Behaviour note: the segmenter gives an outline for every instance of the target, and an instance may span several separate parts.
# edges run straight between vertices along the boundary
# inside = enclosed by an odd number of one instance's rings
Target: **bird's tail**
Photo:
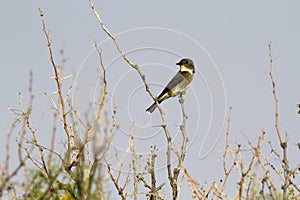
[[[157,108],[157,104],[154,102],[149,108],[148,107],[146,111],[151,113]]]

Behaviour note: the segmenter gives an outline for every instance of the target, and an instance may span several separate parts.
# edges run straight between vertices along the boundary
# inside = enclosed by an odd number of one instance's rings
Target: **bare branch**
[[[273,76],[273,59],[272,46],[271,41],[268,46],[269,48],[269,56],[270,68],[269,75],[272,83],[273,93],[275,104],[275,126],[278,137],[281,146],[282,144],[283,146],[283,142],[281,134],[279,128],[279,113],[279,108],[278,106],[279,102],[277,96],[276,90],[275,83]]]
[[[283,165],[283,170],[285,179],[284,183],[282,187],[283,193],[283,198],[285,199],[289,198],[287,197],[288,187],[290,183],[290,179],[292,174],[290,168],[289,169],[289,164],[287,156],[287,142],[282,140],[282,137],[279,128],[279,104],[278,106],[279,102],[277,96],[274,78],[273,77],[273,59],[272,46],[271,41],[268,46],[269,48],[269,56],[270,68],[269,75],[272,83],[273,93],[275,104],[275,126],[277,134],[283,153],[282,163]]]
[[[39,9],[40,15],[42,22],[42,31],[44,32],[47,42],[47,44],[49,52],[50,60],[54,71],[56,84],[57,86],[57,90],[59,97],[61,106],[63,123],[65,132],[67,136],[68,151],[67,156],[67,163],[70,163],[70,159],[71,143],[71,136],[68,128],[67,119],[67,114],[65,106],[65,101],[63,97],[61,86],[61,79],[58,71],[58,67],[55,63],[53,56],[53,53],[51,44],[51,40],[49,34],[48,30],[47,32],[44,16],[43,10]]]

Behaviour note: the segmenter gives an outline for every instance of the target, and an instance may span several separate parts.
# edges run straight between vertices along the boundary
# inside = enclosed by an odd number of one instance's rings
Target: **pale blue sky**
[[[103,20],[107,26],[114,34],[134,28],[153,27],[159,27],[172,29],[188,35],[202,45],[208,52],[218,67],[226,89],[227,103],[226,110],[233,105],[232,132],[239,140],[242,132],[255,141],[262,129],[266,130],[268,134],[274,134],[274,105],[269,77],[268,50],[267,45],[272,39],[274,58],[274,75],[276,80],[280,105],[280,126],[282,130],[290,133],[291,141],[299,141],[300,137],[299,118],[296,106],[300,99],[300,83],[299,79],[300,69],[299,55],[300,49],[299,1],[253,1],[249,2],[233,1],[158,1],[144,2],[136,0],[132,1],[99,1],[95,2],[97,9],[102,11]],[[7,106],[17,106],[19,91],[24,93],[26,103],[29,70],[33,70],[34,78],[34,88],[36,95],[33,117],[38,120],[35,125],[39,130],[46,126],[50,126],[43,121],[53,115],[47,114],[41,119],[41,114],[49,107],[50,103],[42,93],[46,91],[55,91],[55,83],[48,78],[52,75],[52,69],[48,57],[48,53],[44,36],[41,30],[41,25],[38,8],[43,9],[53,43],[53,47],[56,52],[63,47],[68,58],[67,72],[72,73],[78,70],[80,65],[92,49],[93,40],[104,41],[107,37],[100,29],[87,1],[54,1],[2,1],[0,9],[1,34],[0,65],[2,70],[0,82],[2,94],[0,101],[1,127],[6,126],[13,117],[7,112]],[[214,162],[220,155],[215,153],[203,160],[192,160],[197,155],[192,153],[187,156],[187,164],[193,174],[203,183],[204,180],[210,181],[216,178],[221,178],[222,168]],[[222,135],[215,150],[221,150],[224,146],[224,135]],[[171,66],[179,60],[162,59],[162,63],[167,62]],[[199,137],[193,148],[197,150],[201,142]],[[43,135],[40,140],[48,141]],[[0,140],[5,139],[1,133]],[[270,135],[269,139],[276,136]],[[72,84],[70,81],[64,84]]]

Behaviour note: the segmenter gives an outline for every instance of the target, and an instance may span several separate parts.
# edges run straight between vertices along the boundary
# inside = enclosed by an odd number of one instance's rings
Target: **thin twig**
[[[123,199],[121,200],[126,200],[126,194],[125,196],[124,192],[125,184],[124,187],[120,187],[119,184],[119,174],[121,173],[121,169],[118,173],[118,177],[116,179],[112,174],[112,172],[109,164],[107,163],[106,162],[107,166],[108,173],[111,179],[115,186],[118,191],[119,196]],[[126,182],[125,183],[126,185]]]
[[[269,56],[270,68],[269,75],[272,83],[273,93],[275,104],[275,126],[277,134],[283,153],[283,157],[282,159],[284,176],[285,178],[284,183],[282,187],[283,193],[283,198],[285,199],[289,198],[287,197],[288,187],[290,183],[290,179],[292,174],[290,169],[289,168],[289,164],[287,156],[287,142],[285,141],[283,141],[279,128],[279,103],[277,96],[274,78],[273,77],[273,58],[272,47],[272,43],[270,42],[268,46],[269,48]]]
[[[150,196],[150,200],[155,200],[157,195],[156,181],[155,170],[155,160],[157,156],[156,153],[156,148],[155,146],[151,148],[150,158],[150,162],[149,171],[151,178],[151,183]]]
[[[229,147],[229,138],[228,140],[229,135],[231,119],[232,109],[231,105],[230,107],[228,116],[227,127],[225,145],[225,150],[223,156],[223,168],[225,176],[221,190],[222,191],[224,191],[225,187],[226,187],[227,181],[229,177],[229,175],[233,169],[235,165],[234,166],[235,160],[234,162],[231,166],[227,172],[227,169],[226,164],[227,158],[227,154]]]
[[[58,113],[56,109],[56,112],[53,113],[53,119],[52,132],[51,137],[50,150],[53,151],[54,151],[55,142],[57,130],[58,117]],[[58,74],[62,74],[63,72],[64,67],[67,59],[64,56],[64,51],[62,50],[60,50],[61,58],[61,67],[59,67],[59,71]],[[51,166],[52,158],[53,153],[50,153],[48,159],[47,163],[49,168]],[[59,101],[59,96],[58,98],[58,103]],[[56,104],[60,105],[59,103]]]
[[[67,136],[67,147],[68,145],[67,161],[68,165],[70,163],[70,159],[71,143],[71,136],[68,128],[67,119],[67,114],[65,106],[65,101],[63,97],[61,86],[61,81],[59,73],[57,68],[59,67],[55,64],[55,62],[53,57],[53,53],[51,44],[51,40],[49,34],[48,30],[47,32],[44,16],[43,10],[39,9],[40,15],[42,22],[42,31],[44,32],[47,42],[47,44],[49,52],[50,60],[54,71],[56,84],[57,86],[57,90],[59,97],[61,106],[62,114],[62,118],[65,132]]]
[[[272,46],[271,41],[268,46],[269,48],[269,56],[270,68],[269,75],[271,79],[273,91],[273,93],[275,104],[275,126],[277,134],[279,139],[280,145],[284,144],[283,143],[282,137],[279,128],[279,122],[278,124],[279,118],[279,108],[278,106],[279,102],[277,96],[276,90],[275,83],[273,76],[273,59]]]

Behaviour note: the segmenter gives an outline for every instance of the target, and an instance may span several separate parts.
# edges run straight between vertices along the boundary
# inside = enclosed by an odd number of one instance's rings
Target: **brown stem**
[[[67,159],[67,164],[71,163],[70,162],[71,140],[71,138],[70,133],[68,128],[67,119],[67,114],[65,106],[65,100],[64,100],[61,88],[61,82],[59,73],[57,69],[58,67],[55,63],[53,56],[53,53],[51,44],[51,40],[49,34],[49,32],[47,32],[45,22],[43,10],[39,9],[41,20],[42,18],[42,31],[44,32],[47,42],[47,44],[49,52],[50,60],[54,71],[55,79],[57,87],[57,91],[59,96],[61,107],[62,113],[62,117],[64,129],[67,136],[67,144],[68,148]]]

